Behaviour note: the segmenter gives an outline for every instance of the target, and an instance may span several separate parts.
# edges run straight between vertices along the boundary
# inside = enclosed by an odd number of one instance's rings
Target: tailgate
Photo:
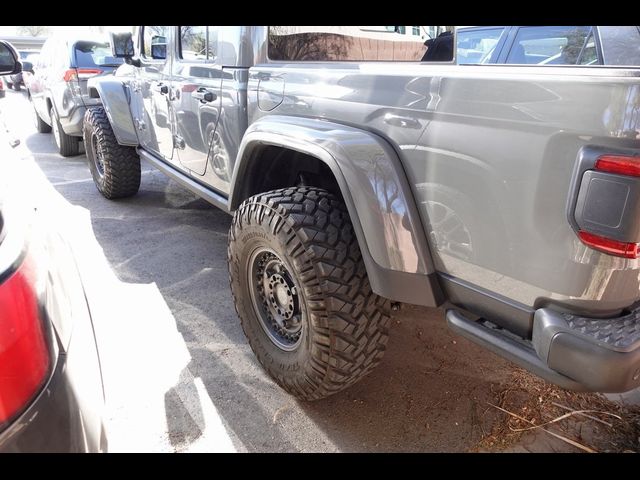
[[[89,78],[105,75],[110,75],[123,63],[122,59],[117,58],[112,56],[109,42],[83,41],[78,41],[74,46],[74,50],[73,54],[74,64],[77,74],[76,78],[78,83],[80,96],[85,106],[101,104],[99,98],[90,98],[88,94],[87,83]]]

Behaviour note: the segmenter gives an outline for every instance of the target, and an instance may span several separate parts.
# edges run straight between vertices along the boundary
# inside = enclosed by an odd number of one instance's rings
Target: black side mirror
[[[130,32],[116,33],[110,33],[111,43],[112,55],[117,58],[122,58],[129,59],[134,56],[134,45],[132,35]]]
[[[19,73],[22,71],[22,66],[17,53],[13,46],[9,43],[5,41],[0,41],[0,75],[11,75]]]
[[[22,64],[22,68],[23,72],[28,72],[33,74],[34,73],[33,66],[32,62],[28,61],[23,61]]]
[[[166,41],[166,37],[160,36],[155,36],[152,38],[151,51],[151,57],[154,59],[166,59],[166,48],[167,46]]]

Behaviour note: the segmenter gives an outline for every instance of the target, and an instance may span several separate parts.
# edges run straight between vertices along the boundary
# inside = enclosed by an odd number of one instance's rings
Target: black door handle
[[[169,90],[168,86],[163,84],[164,83],[158,83],[154,88],[155,91],[158,92],[163,95],[168,94]]]
[[[214,101],[217,99],[217,95],[203,87],[201,87],[196,91],[192,93],[192,97],[197,99],[204,103],[209,103]]]

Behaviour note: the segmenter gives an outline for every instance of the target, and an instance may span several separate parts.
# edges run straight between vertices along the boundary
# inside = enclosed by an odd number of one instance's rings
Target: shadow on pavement
[[[144,176],[139,194],[129,199],[109,201],[98,194],[84,166],[73,164],[86,161],[81,155],[70,160],[57,157],[46,174],[66,201],[90,210],[93,231],[111,267],[121,282],[156,288],[168,306],[190,357],[175,386],[164,390],[163,404],[169,443],[175,450],[322,451],[464,451],[473,447],[495,418],[486,405],[509,369],[507,363],[463,340],[448,334],[441,310],[406,306],[393,320],[387,355],[376,371],[352,388],[330,398],[312,403],[299,402],[280,389],[261,369],[245,339],[232,304],[227,271],[227,234],[231,218],[153,170]],[[148,313],[149,330],[136,339],[141,344],[156,341],[153,328],[153,309],[141,298],[134,311],[139,318]],[[37,153],[54,153],[32,134],[25,143]],[[226,431],[231,440],[217,438],[218,431]],[[38,161],[41,165],[50,161],[46,156]],[[58,184],[52,178],[68,179]]]
[[[100,198],[89,203],[82,194],[65,193],[75,201],[91,209],[93,228],[112,266],[122,281],[142,283],[155,282],[171,310],[191,356],[188,368],[192,375],[202,379],[207,394],[233,436],[237,448],[254,451],[464,451],[474,446],[495,416],[486,407],[508,368],[506,362],[448,333],[440,310],[406,306],[394,319],[387,354],[381,366],[367,378],[350,389],[326,400],[310,403],[299,402],[282,391],[262,371],[246,342],[232,305],[227,276],[226,246],[230,217],[157,174],[145,177],[140,193],[135,197],[114,203]],[[188,449],[188,444],[198,438],[203,428],[192,388],[182,382],[165,395],[169,436],[176,449]]]

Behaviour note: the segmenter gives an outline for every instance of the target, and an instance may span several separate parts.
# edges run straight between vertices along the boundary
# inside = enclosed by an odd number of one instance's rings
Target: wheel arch
[[[347,207],[362,253],[373,290],[380,295],[393,300],[428,306],[438,306],[443,300],[425,234],[409,184],[396,152],[384,139],[370,132],[326,121],[283,116],[264,117],[253,123],[245,133],[232,174],[229,209],[235,211],[241,202],[255,194],[277,188],[295,185],[319,186],[341,196]],[[300,173],[312,172],[312,183],[304,178],[294,178]],[[274,182],[270,170],[276,173]]]
[[[119,144],[127,146],[138,146],[139,142],[130,107],[130,103],[131,95],[127,81],[121,78],[115,77],[102,77],[94,79],[90,79],[87,87],[90,98],[99,98],[106,113],[117,140]]]

